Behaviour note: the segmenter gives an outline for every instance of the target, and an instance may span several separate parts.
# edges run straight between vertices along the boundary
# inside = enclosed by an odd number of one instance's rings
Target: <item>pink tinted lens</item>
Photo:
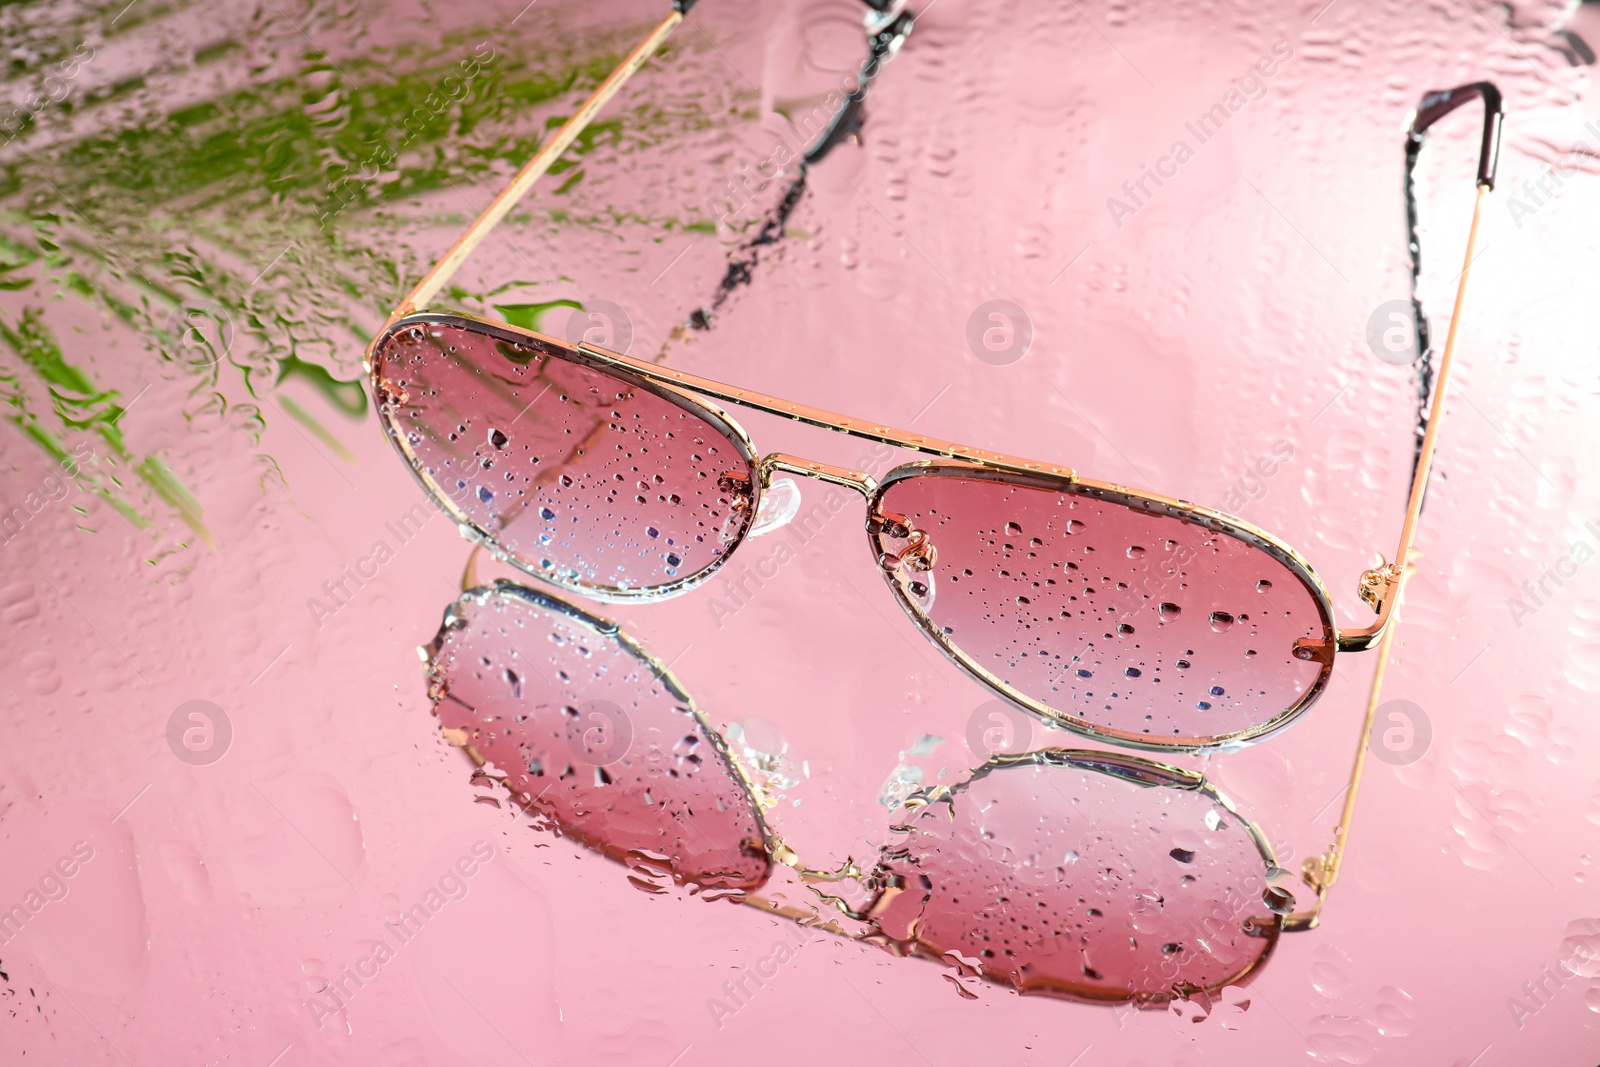
[[[636,881],[648,889],[669,879],[708,888],[743,890],[764,884],[770,871],[766,839],[752,800],[716,734],[701,723],[687,696],[663,678],[634,646],[568,605],[520,587],[505,585],[466,594],[451,608],[430,652],[430,691],[440,723],[454,743],[468,747],[527,806],[567,835],[634,868]]]
[[[982,478],[927,475],[891,481],[880,497],[879,512],[900,525],[875,536],[878,552],[900,556],[922,530],[933,550],[933,568],[918,571],[914,549],[889,579],[909,609],[927,619],[959,652],[1014,690],[1064,715],[1137,743],[1195,743],[1256,730],[1308,698],[1325,681],[1328,625],[1325,603],[1296,571],[1258,546],[1204,526],[1088,495]],[[1313,659],[1301,659],[1294,644],[1302,638],[1317,644]]]
[[[1196,790],[1138,783],[1094,767],[1092,753],[1045,752],[991,764],[947,797],[915,810],[897,830],[901,839],[885,849],[874,880],[888,891],[877,911],[876,925],[903,949],[939,959],[952,951],[978,963],[987,978],[1023,992],[1089,1000],[1161,1001],[1231,983],[1257,966],[1273,948],[1280,928],[1278,914],[1293,909],[1293,897],[1266,882],[1271,869],[1246,824],[1219,802]]]
[[[569,358],[573,352],[528,337],[515,342],[491,335],[480,325],[464,322],[402,324],[380,343],[371,362],[379,416],[420,474],[425,474],[470,522],[527,570],[569,587],[607,591],[647,590],[683,582],[714,567],[743,536],[753,513],[751,462],[726,429],[669,398]]]

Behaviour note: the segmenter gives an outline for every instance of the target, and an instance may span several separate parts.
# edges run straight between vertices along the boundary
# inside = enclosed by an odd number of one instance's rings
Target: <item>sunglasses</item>
[[[961,781],[911,793],[872,863],[829,872],[807,869],[771,826],[761,755],[738,757],[668,668],[613,623],[551,594],[504,581],[464,590],[426,651],[435,714],[446,739],[471,759],[481,784],[496,783],[541,827],[625,865],[632,885],[654,895],[678,886],[707,899],[732,901],[846,938],[949,966],[955,958],[974,962],[963,973],[1027,994],[1098,1003],[1162,1004],[1244,983],[1265,965],[1295,904],[1266,837],[1202,776],[1129,755],[1057,748],[992,758]]]
[[[529,330],[465,315],[422,311],[489,232],[686,16],[681,2],[601,85],[403,300],[367,350],[366,369],[384,431],[434,502],[489,551],[542,582],[602,601],[650,601],[686,593],[709,579],[746,539],[793,516],[793,476],[854,490],[864,499],[868,551],[906,615],[944,654],[982,686],[1050,723],[1101,742],[1169,753],[1238,748],[1270,736],[1302,716],[1325,690],[1338,654],[1388,648],[1442,421],[1483,202],[1494,184],[1503,113],[1500,92],[1486,81],[1426,94],[1411,117],[1405,139],[1405,182],[1419,402],[1412,484],[1394,560],[1362,573],[1357,589],[1377,618],[1365,626],[1339,627],[1326,589],[1308,562],[1289,545],[1243,520],[1182,500],[1080,477],[1074,470],[894,429]],[[1475,99],[1485,107],[1474,207],[1446,343],[1435,361],[1418,292],[1421,263],[1414,172],[1427,132],[1440,119]],[[762,454],[718,401],[934,457],[896,467],[882,477],[780,452]],[[1301,874],[1321,899],[1337,872],[1366,750],[1358,751],[1336,844]],[[860,87],[910,29],[909,16],[901,11],[876,16],[873,58]],[[1386,654],[1381,651],[1362,736],[1369,735]],[[1290,919],[1290,927],[1315,925],[1316,910]]]

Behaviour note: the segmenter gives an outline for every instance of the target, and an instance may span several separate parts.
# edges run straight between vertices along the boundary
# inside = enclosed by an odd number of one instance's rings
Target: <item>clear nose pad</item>
[[[755,520],[747,536],[754,537],[777,530],[792,521],[799,511],[801,500],[801,490],[794,479],[785,477],[773,481],[762,493]]]
[[[931,613],[936,594],[935,569],[937,558],[937,548],[925,532],[920,530],[908,530],[902,527],[898,531],[906,536],[905,542],[898,552],[886,555],[880,561],[907,599],[925,614]]]
[[[924,613],[931,613],[936,596],[935,571],[930,569],[923,571],[910,567],[902,567],[896,574],[896,581],[904,591],[908,599]]]

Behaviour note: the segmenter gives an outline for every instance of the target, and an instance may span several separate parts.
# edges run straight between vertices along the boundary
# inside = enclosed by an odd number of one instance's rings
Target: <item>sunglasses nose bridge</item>
[[[758,468],[762,488],[770,486],[773,473],[780,471],[794,474],[851,489],[861,494],[864,499],[869,499],[877,485],[876,480],[864,472],[810,460],[779,452],[773,452],[761,458]]]

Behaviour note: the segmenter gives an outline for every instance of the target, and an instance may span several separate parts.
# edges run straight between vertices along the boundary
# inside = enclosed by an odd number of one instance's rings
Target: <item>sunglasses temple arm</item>
[[[1316,902],[1309,910],[1295,913],[1284,918],[1284,932],[1295,932],[1316,928],[1328,891],[1338,878],[1347,847],[1348,838],[1370,748],[1370,741],[1394,638],[1400,624],[1396,616],[1383,632],[1378,646],[1379,654],[1370,687],[1354,760],[1345,792],[1344,803],[1333,842],[1325,853],[1307,858],[1302,867],[1301,879],[1316,892]],[[1397,603],[1401,594],[1406,575],[1402,574],[1394,594]]]
[[[1419,357],[1419,384],[1427,403],[1419,411],[1420,438],[1415,455],[1412,482],[1398,546],[1392,561],[1363,573],[1358,592],[1380,617],[1369,627],[1340,632],[1339,651],[1359,651],[1374,648],[1388,624],[1397,596],[1402,569],[1409,563],[1415,532],[1422,511],[1439,432],[1442,425],[1483,203],[1494,186],[1503,113],[1500,94],[1491,83],[1483,82],[1425,95],[1407,131],[1405,183],[1410,251],[1412,259],[1412,302]],[[1473,214],[1445,345],[1434,374],[1426,322],[1417,293],[1420,259],[1413,174],[1426,130],[1437,120],[1474,98],[1482,98],[1486,109]]]
[[[683,19],[696,0],[674,0],[673,9],[600,85],[549,141],[526,163],[513,180],[478,217],[449,250],[423,277],[391,314],[388,323],[427,306],[489,233],[529,191],[533,185],[564,152],[627,81],[654,53]]]

